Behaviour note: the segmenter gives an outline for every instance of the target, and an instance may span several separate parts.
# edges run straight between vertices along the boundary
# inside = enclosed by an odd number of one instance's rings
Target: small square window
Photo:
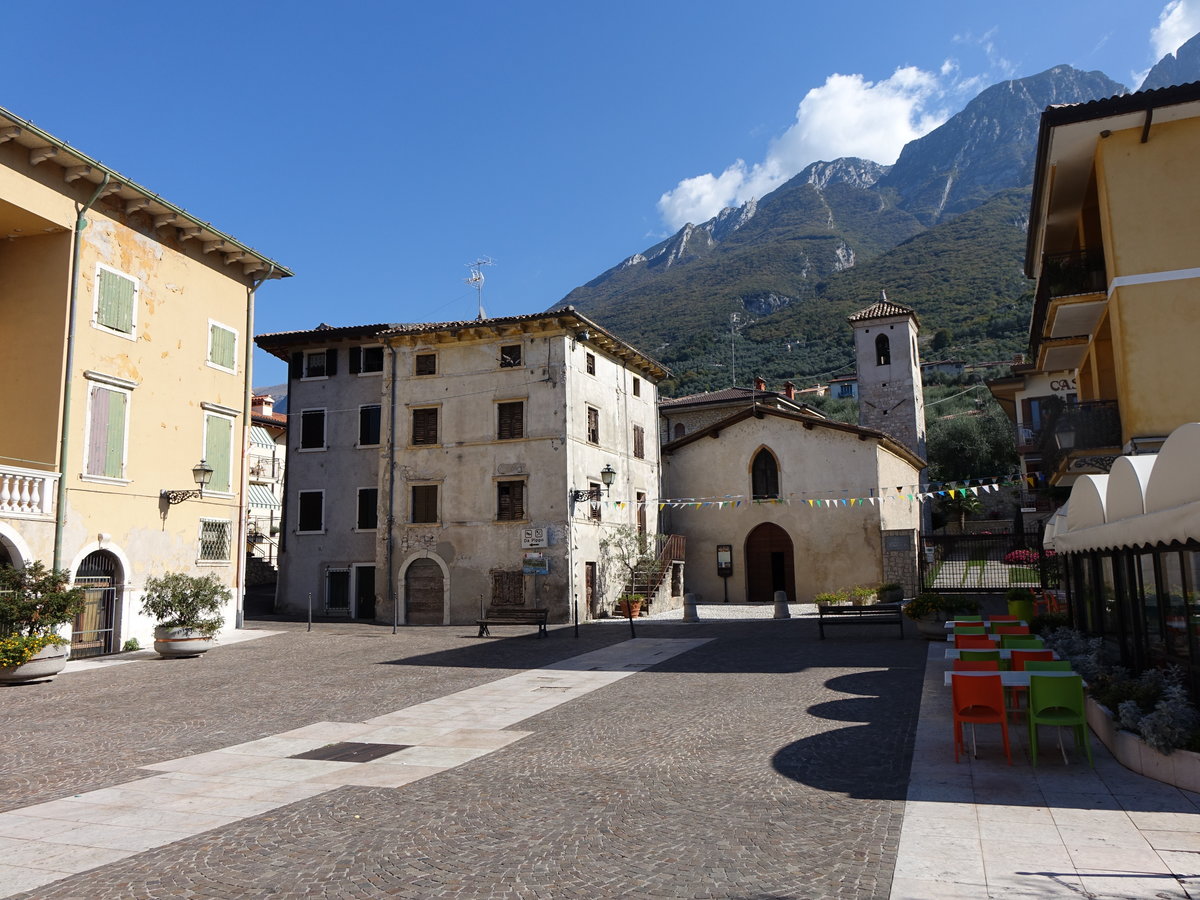
[[[416,445],[436,445],[438,441],[438,408],[422,408],[412,410],[412,435],[411,444]]]
[[[200,522],[200,536],[199,559],[203,561],[228,562],[230,558],[230,551],[232,531],[232,520],[202,518]]]
[[[381,405],[367,405],[359,407],[359,425],[358,446],[363,447],[378,446],[381,438]]]
[[[522,364],[522,346],[518,344],[501,346],[500,351],[500,367],[505,368],[520,367]]]
[[[97,271],[94,321],[96,325],[132,338],[134,334],[139,288],[136,280],[109,268],[100,266]]]
[[[319,490],[300,491],[298,497],[298,532],[318,533],[324,531],[323,510],[323,499],[324,492]]]
[[[641,396],[641,380],[635,376],[632,380],[632,392],[634,396]]]
[[[413,485],[411,489],[410,521],[417,524],[432,523],[438,522],[438,485]]]
[[[418,376],[436,375],[437,371],[437,359],[436,354],[428,353],[430,354],[416,354],[414,362],[414,374]]]
[[[315,351],[308,351],[304,353],[303,362],[303,378],[325,378],[336,374],[336,349]]]
[[[586,372],[590,375],[595,375],[596,371],[596,366],[595,355],[591,353],[587,353],[585,359]]]
[[[356,528],[360,530],[375,530],[377,526],[377,519],[378,489],[374,487],[368,488],[359,488],[358,496]]]
[[[382,346],[370,346],[362,348],[361,363],[361,373],[379,373],[383,371],[384,349]]]

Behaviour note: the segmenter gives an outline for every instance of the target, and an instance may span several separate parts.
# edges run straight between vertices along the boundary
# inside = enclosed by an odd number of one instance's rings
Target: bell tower
[[[920,457],[926,458],[926,434],[923,394],[918,347],[919,322],[913,309],[888,301],[884,292],[881,301],[848,317],[853,328],[858,382],[859,425],[886,433]]]

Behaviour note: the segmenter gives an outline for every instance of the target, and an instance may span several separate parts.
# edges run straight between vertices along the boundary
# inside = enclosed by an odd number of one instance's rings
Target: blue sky
[[[244,2],[96,4],[67,0],[48,6],[10,1],[0,8],[6,67],[0,104],[295,270],[296,276],[259,291],[258,332],[385,321],[438,321],[475,317],[476,301],[465,264],[487,255],[484,303],[490,316],[540,311],[617,262],[690,222],[770,189],[814,159],[861,154],[889,164],[905,141],[932,128],[990,83],[1064,64],[1105,73],[1130,87],[1165,52],[1200,30],[1200,0],[1060,0],[1056,2],[783,2],[616,2],[597,7],[559,2]],[[283,364],[259,352],[255,384],[283,381]]]

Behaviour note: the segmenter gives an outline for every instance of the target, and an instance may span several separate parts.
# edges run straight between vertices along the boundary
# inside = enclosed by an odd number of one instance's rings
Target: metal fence
[[[920,565],[921,590],[942,593],[1003,593],[1014,587],[1034,589],[1058,587],[1058,568],[1056,558],[1040,552],[1041,536],[1039,527],[1031,527],[1023,532],[923,535]]]

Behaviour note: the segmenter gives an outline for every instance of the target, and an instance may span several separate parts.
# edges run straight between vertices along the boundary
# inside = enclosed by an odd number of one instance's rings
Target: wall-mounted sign
[[[911,534],[900,534],[898,535],[887,535],[884,539],[884,547],[885,551],[899,551],[904,552],[911,551],[913,547],[913,540]]]
[[[539,527],[530,527],[522,530],[522,548],[542,548],[548,546],[547,537],[547,529],[544,525]]]
[[[549,561],[545,554],[538,552],[526,552],[523,556],[522,573],[526,575],[548,575],[549,571]]]

